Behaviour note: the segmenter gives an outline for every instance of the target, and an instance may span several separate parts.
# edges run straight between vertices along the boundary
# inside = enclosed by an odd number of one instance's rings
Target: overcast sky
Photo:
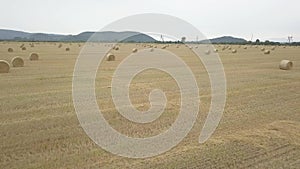
[[[0,8],[1,13],[0,18],[0,29],[9,29],[33,32],[58,33],[61,34],[77,34],[84,31],[95,31],[99,30],[104,26],[123,17],[143,13],[160,13],[172,15],[183,19],[197,27],[203,34],[210,38],[227,35],[241,37],[250,40],[252,33],[254,40],[258,38],[262,40],[270,39],[273,40],[286,40],[288,35],[293,35],[295,41],[300,41],[300,0],[294,0],[205,0],[207,1],[199,0],[135,0],[0,0],[1,3]]]

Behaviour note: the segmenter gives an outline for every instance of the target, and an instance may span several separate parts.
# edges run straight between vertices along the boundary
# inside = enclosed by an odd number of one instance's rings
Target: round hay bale
[[[10,66],[8,62],[4,60],[0,60],[0,73],[8,73],[10,69]]]
[[[244,49],[247,49],[247,46],[245,46]]]
[[[214,52],[217,53],[218,51],[218,49],[214,49]]]
[[[68,47],[64,50],[66,51],[70,51],[70,48]]]
[[[26,50],[26,47],[22,47],[22,50]]]
[[[274,45],[271,49],[271,50],[275,50],[276,48]]]
[[[270,51],[269,50],[265,50],[264,53],[265,54],[270,54]]]
[[[29,60],[34,61],[39,60],[39,55],[36,53],[31,53],[29,59]]]
[[[59,44],[58,48],[60,48],[64,45],[61,44]]]
[[[139,49],[133,48],[132,51],[132,53],[136,53],[138,50]]]
[[[19,47],[22,48],[26,45],[23,44]]]
[[[212,52],[208,49],[208,50],[205,51],[205,54],[208,55]]]
[[[261,51],[264,51],[265,49],[266,48],[261,48]]]
[[[106,60],[109,61],[115,61],[115,55],[114,55],[110,53],[108,55],[107,53]]]
[[[119,48],[120,47],[116,46],[112,49],[117,50],[119,50]]]
[[[8,48],[8,52],[10,52],[10,53],[14,51],[13,48]]]
[[[14,57],[11,62],[12,66],[15,67],[24,67],[24,60],[20,57],[16,56],[18,57]]]
[[[233,48],[232,53],[237,53],[237,51],[238,50],[234,49]]]
[[[151,47],[150,52],[153,52],[154,50],[154,48],[152,48]]]
[[[288,70],[292,69],[293,65],[293,62],[292,62],[288,60],[282,60],[279,65],[279,68],[283,70]]]
[[[228,50],[232,50],[232,48],[230,47],[228,47]]]

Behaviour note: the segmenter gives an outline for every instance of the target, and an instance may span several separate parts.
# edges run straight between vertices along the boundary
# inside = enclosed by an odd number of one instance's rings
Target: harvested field
[[[263,46],[264,50],[272,50],[268,56],[261,51],[262,47],[242,46],[236,53],[232,53],[232,49],[238,49],[238,46],[229,46],[227,51],[221,46],[216,46],[225,70],[227,81],[227,101],[223,117],[217,129],[211,138],[203,144],[198,144],[198,138],[211,102],[210,84],[207,73],[204,67],[189,48],[182,45],[171,44],[167,47],[163,44],[155,44],[159,50],[164,48],[180,56],[192,70],[197,80],[201,99],[199,115],[194,127],[188,135],[180,144],[164,154],[150,158],[142,159],[132,159],[116,156],[100,148],[87,136],[80,125],[75,112],[72,100],[72,81],[74,65],[81,48],[76,47],[82,43],[73,44],[70,51],[66,52],[65,48],[68,44],[55,45],[54,43],[45,42],[33,43],[35,48],[28,47],[25,51],[20,48],[22,44],[29,46],[33,45],[27,42],[0,42],[0,59],[9,61],[16,56],[23,58],[27,66],[20,68],[11,68],[9,73],[0,74],[0,135],[1,139],[0,168],[114,168],[275,168],[300,168],[300,47],[284,47],[277,46],[275,51],[271,46]],[[147,70],[137,75],[133,80],[130,86],[130,93],[131,101],[138,110],[147,110],[150,106],[148,99],[150,91],[156,88],[162,89],[166,94],[168,101],[165,112],[160,118],[150,124],[139,124],[131,122],[120,115],[115,108],[110,93],[110,83],[114,71],[124,58],[132,53],[136,47],[136,54],[145,48],[143,44],[119,44],[119,50],[110,51],[117,59],[112,62],[102,61],[96,80],[96,93],[99,106],[108,122],[119,132],[135,137],[147,137],[156,135],[168,129],[176,119],[180,106],[180,92],[175,80],[166,73],[156,70]],[[293,60],[293,70],[281,70],[277,67],[281,60]],[[30,62],[28,56],[33,52],[38,53],[41,59],[37,62]],[[92,44],[95,48],[105,44]],[[8,52],[8,48],[14,48],[13,52]]]

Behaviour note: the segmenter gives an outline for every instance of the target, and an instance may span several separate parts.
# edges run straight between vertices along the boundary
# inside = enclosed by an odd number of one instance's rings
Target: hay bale
[[[208,49],[208,50],[205,51],[205,54],[208,55],[212,52]]]
[[[214,49],[214,52],[217,53],[218,51],[218,49]]]
[[[275,50],[276,48],[274,45],[271,49],[271,50]]]
[[[150,52],[153,52],[155,50],[152,48],[151,47]]]
[[[22,48],[26,45],[24,44],[23,44],[19,47]]]
[[[119,50],[119,48],[120,47],[116,46],[112,48],[115,50]]]
[[[29,59],[29,60],[34,61],[39,60],[39,55],[36,53],[31,53]]]
[[[292,69],[293,65],[293,62],[292,62],[288,60],[282,60],[279,65],[279,68],[283,70],[288,70]]]
[[[22,50],[26,50],[26,47],[22,47]]]
[[[111,54],[113,53],[108,53],[106,57],[106,61],[115,61],[115,55]]]
[[[245,46],[244,49],[247,49],[247,46]]]
[[[266,48],[261,48],[261,51],[264,51],[265,49]]]
[[[13,48],[8,48],[8,52],[10,52],[10,53],[14,51]]]
[[[265,54],[270,54],[270,51],[269,50],[265,50],[264,53]]]
[[[64,45],[61,44],[59,44],[58,48],[60,48]]]
[[[238,50],[234,49],[233,48],[232,53],[237,53],[237,51]]]
[[[0,60],[0,73],[8,73],[10,69],[10,66],[8,62],[4,60]]]
[[[70,48],[68,47],[64,50],[69,51],[70,51]]]
[[[16,56],[18,57],[14,57],[11,62],[12,66],[15,67],[24,67],[24,60],[20,57]]]
[[[138,50],[139,49],[133,48],[132,51],[132,53],[136,53]]]

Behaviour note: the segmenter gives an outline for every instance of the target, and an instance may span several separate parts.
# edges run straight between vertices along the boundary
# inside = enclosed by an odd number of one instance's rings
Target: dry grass
[[[39,53],[42,59],[39,63],[33,62],[26,62],[26,67],[19,69],[12,68],[8,74],[0,74],[0,135],[1,139],[0,168],[165,168],[300,168],[300,142],[300,100],[299,96],[300,86],[300,67],[295,63],[300,63],[300,47],[278,47],[267,56],[259,49],[249,45],[247,50],[241,50],[237,53],[233,54],[231,50],[239,46],[229,46],[222,50],[222,46],[218,47],[219,53],[225,69],[227,80],[227,102],[224,115],[218,128],[210,140],[200,146],[197,142],[200,130],[207,111],[210,105],[210,89],[209,80],[204,67],[188,48],[183,46],[171,45],[165,49],[178,55],[190,66],[196,77],[200,88],[201,100],[199,118],[197,123],[187,137],[179,145],[168,152],[156,157],[145,159],[131,159],[115,156],[98,147],[88,138],[80,126],[73,107],[72,98],[72,76],[75,60],[81,48],[73,48],[67,53],[51,43],[35,43],[35,48],[29,48],[25,51],[18,47],[22,45],[29,46],[29,43],[10,43],[0,44],[0,60],[10,60],[17,55],[26,59],[31,52]],[[129,44],[121,44],[120,49],[112,52],[119,58],[114,62],[102,62],[96,81],[96,90],[98,102],[105,117],[114,128],[122,133],[137,137],[152,136],[166,130],[174,121],[179,110],[180,96],[176,82],[166,73],[155,70],[150,70],[143,72],[134,78],[130,87],[130,96],[135,107],[140,110],[145,110],[149,109],[148,94],[154,88],[160,88],[164,90],[169,101],[164,114],[157,120],[150,124],[142,125],[130,122],[118,114],[113,105],[110,94],[110,81],[116,67],[127,55],[131,54],[133,48],[144,49],[143,45]],[[278,63],[284,59],[292,60],[295,64],[294,68],[289,71],[278,70]],[[12,54],[6,50],[12,46],[15,50]],[[271,50],[270,46],[263,47]],[[162,48],[163,44],[156,47]],[[98,44],[93,44],[96,48]]]

